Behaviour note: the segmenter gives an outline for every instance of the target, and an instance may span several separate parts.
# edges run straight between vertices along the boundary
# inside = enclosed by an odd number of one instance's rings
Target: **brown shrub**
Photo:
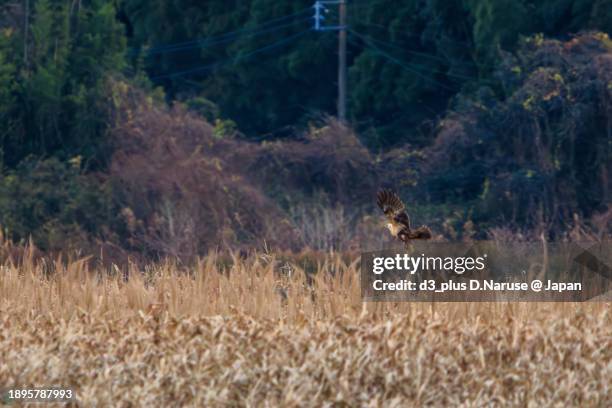
[[[322,193],[329,203],[347,205],[353,207],[371,202],[378,179],[374,159],[370,153],[361,143],[353,131],[335,120],[329,119],[322,128],[312,128],[298,140],[267,142],[254,146],[250,144],[241,144],[235,153],[234,162],[244,164],[260,184],[276,197],[290,205],[298,199],[312,197]]]
[[[116,144],[110,167],[110,173],[121,209],[122,226],[129,248],[147,253],[189,259],[212,248],[270,245],[274,249],[294,249],[307,246],[323,249],[342,249],[349,246],[351,220],[321,227],[296,216],[301,208],[324,205],[341,209],[344,204],[352,215],[360,210],[359,206],[371,202],[376,186],[377,175],[372,157],[351,130],[331,120],[321,129],[312,129],[299,140],[256,143],[233,138],[218,138],[211,125],[178,105],[170,108],[146,98],[143,93],[117,81],[112,87],[115,97],[113,136]]]
[[[290,247],[295,244],[296,240],[289,222],[279,209],[234,165],[227,160],[229,152],[235,149],[237,141],[215,139],[212,126],[177,106],[170,109],[146,102],[144,95],[134,89],[124,88],[124,100],[135,101],[116,109],[116,126],[112,131],[117,144],[110,168],[110,174],[123,207],[122,213],[130,247],[156,254],[188,259],[212,247],[237,246],[244,243],[263,243],[265,239],[275,246]]]

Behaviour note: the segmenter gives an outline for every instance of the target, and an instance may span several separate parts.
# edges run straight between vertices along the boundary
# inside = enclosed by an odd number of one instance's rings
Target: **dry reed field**
[[[78,406],[403,406],[554,406],[606,407],[612,399],[612,328],[609,303],[478,303],[430,304],[426,303],[361,303],[357,260],[329,254],[319,258],[316,275],[308,280],[298,265],[292,265],[292,274],[282,272],[284,263],[267,256],[223,257],[211,253],[189,268],[170,262],[147,267],[113,268],[91,267],[85,260],[69,262],[36,262],[27,258],[19,264],[5,263],[0,270],[0,388],[43,386],[72,387],[76,392]]]

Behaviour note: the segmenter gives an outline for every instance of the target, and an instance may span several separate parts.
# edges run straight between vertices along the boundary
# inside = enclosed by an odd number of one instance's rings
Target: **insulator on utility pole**
[[[313,7],[315,11],[315,13],[313,17],[314,19],[314,30],[319,31],[321,30],[321,21],[325,19],[323,15],[322,16],[322,11],[326,9],[325,8],[321,1],[316,1]]]

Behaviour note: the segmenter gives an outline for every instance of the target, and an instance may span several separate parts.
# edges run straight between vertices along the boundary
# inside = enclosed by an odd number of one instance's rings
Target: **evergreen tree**
[[[12,84],[2,90],[13,96],[9,101],[10,109],[4,108],[5,114],[3,120],[11,123],[11,131],[4,135],[2,145],[6,165],[13,167],[23,158],[29,155],[57,155],[64,159],[79,155],[89,158],[102,159],[102,149],[105,143],[104,130],[106,125],[103,105],[106,77],[124,69],[125,35],[122,26],[116,19],[113,3],[101,0],[73,4],[57,0],[31,1],[31,13],[28,19],[28,32],[9,36],[8,44],[2,47],[2,60],[13,61],[2,72],[14,72]],[[25,55],[16,45],[23,41]]]
[[[12,54],[10,47],[11,38],[14,34],[11,29],[7,28],[0,30],[0,171],[4,161],[4,140],[9,136],[12,129],[11,113],[14,108],[14,92],[16,85],[15,75],[16,73],[16,68],[14,64],[9,61]]]
[[[110,155],[107,133],[107,77],[121,73],[124,67],[125,37],[123,26],[117,19],[113,2],[102,0],[71,2],[56,0],[30,0],[24,14],[24,24],[14,24],[10,14],[0,22],[0,155],[0,226],[10,239],[20,240],[33,236],[37,244],[47,249],[58,248],[69,242],[79,243],[87,234],[94,234],[111,221],[110,197],[104,187],[90,177],[87,171],[103,169]],[[14,6],[10,11],[20,13]]]

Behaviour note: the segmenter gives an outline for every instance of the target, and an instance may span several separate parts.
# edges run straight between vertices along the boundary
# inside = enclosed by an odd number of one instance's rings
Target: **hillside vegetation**
[[[147,259],[169,256],[189,260],[211,249],[248,248],[352,250],[381,243],[373,197],[379,186],[392,187],[408,202],[415,222],[431,224],[438,239],[479,239],[504,231],[534,238],[544,231],[548,239],[566,239],[576,233],[599,240],[610,232],[612,177],[612,44],[608,36],[611,21],[606,0],[592,2],[570,1],[404,1],[391,15],[383,0],[350,5],[350,123],[335,123],[331,64],[319,64],[335,43],[333,36],[312,32],[253,61],[233,58],[293,34],[311,13],[301,1],[271,5],[268,1],[190,3],[123,1],[66,2],[37,0],[26,10],[22,2],[0,1],[0,225],[5,238],[20,243],[31,241],[43,251],[72,251]],[[230,62],[200,71],[215,58]],[[219,41],[213,45],[195,39],[208,36]]]

